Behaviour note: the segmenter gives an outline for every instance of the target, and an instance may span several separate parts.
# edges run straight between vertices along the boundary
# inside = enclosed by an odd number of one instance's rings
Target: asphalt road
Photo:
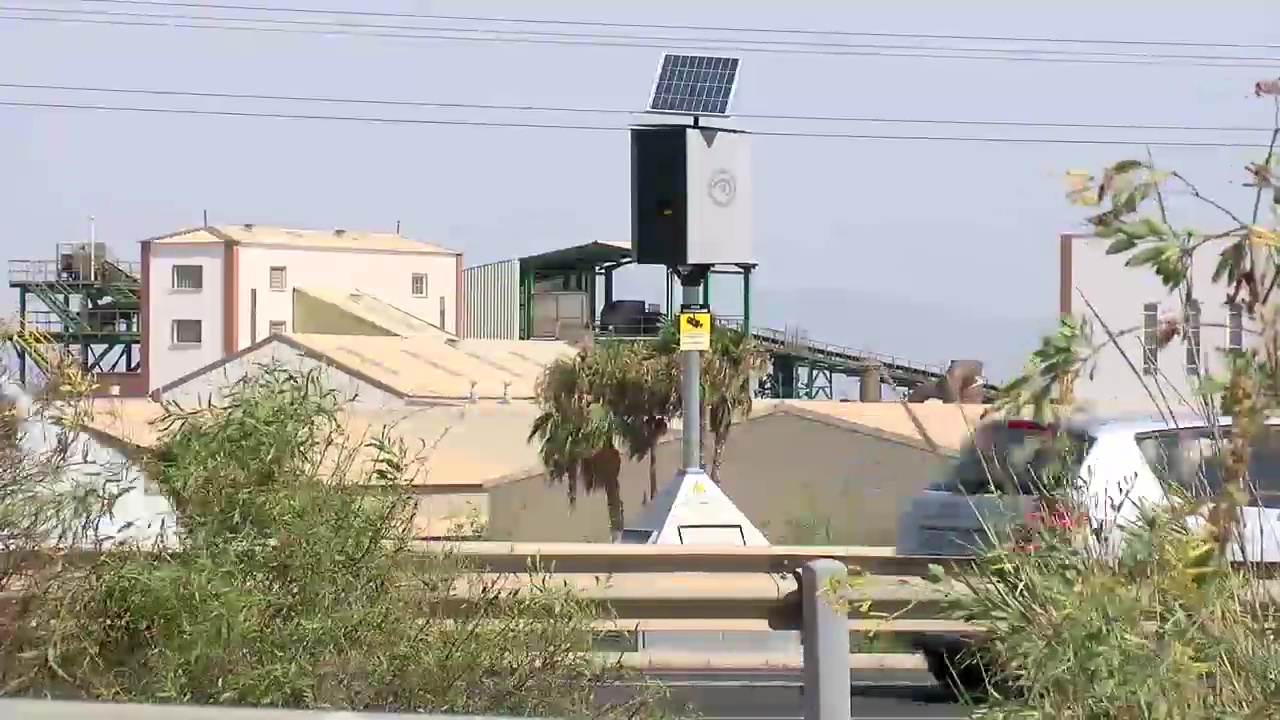
[[[668,671],[649,673],[648,677],[669,687],[674,698],[687,704],[706,720],[768,720],[799,719],[802,715],[802,682],[798,672],[781,670],[775,671],[676,672]],[[967,718],[968,710],[935,684],[927,673],[912,671],[855,671],[852,680],[852,718],[860,720],[931,720],[937,718]]]

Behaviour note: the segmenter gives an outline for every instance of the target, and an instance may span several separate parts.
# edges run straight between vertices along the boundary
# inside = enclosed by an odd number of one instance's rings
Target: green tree
[[[724,452],[734,420],[749,417],[753,405],[752,378],[765,369],[765,357],[745,334],[733,329],[719,328],[712,333],[712,349],[705,359],[703,366],[703,389],[707,413],[707,423],[713,440],[709,475],[719,484],[719,471],[724,458]]]
[[[605,366],[603,393],[608,394],[608,402],[621,422],[622,436],[630,459],[648,461],[649,499],[656,496],[658,487],[656,456],[657,445],[668,432],[670,419],[678,410],[679,368],[672,356],[658,352],[654,343],[643,341],[616,341],[605,346],[597,357]]]
[[[605,493],[611,532],[621,532],[625,522],[619,477],[621,469],[621,454],[618,448],[627,436],[622,417],[616,410],[617,384],[621,371],[607,353],[602,355],[595,347],[587,347],[571,358],[562,358],[551,364],[540,379],[535,393],[542,411],[532,424],[528,440],[539,444],[541,458],[551,482],[565,482],[570,507],[575,507],[580,490],[588,493],[600,491]]]
[[[658,493],[656,447],[668,432],[671,418],[681,413],[679,352],[675,324],[667,323],[656,340],[603,340],[569,358],[560,359],[547,368],[538,384],[537,399],[542,411],[532,426],[528,439],[539,444],[542,460],[552,482],[565,482],[570,505],[575,507],[579,492],[605,492],[612,531],[621,531],[625,516],[619,481],[622,453],[634,460],[647,460],[650,499]],[[712,333],[712,350],[704,355],[702,380],[704,416],[713,436],[709,474],[716,480],[734,420],[748,415],[752,407],[751,376],[763,367],[763,356],[745,334],[718,326]]]
[[[701,379],[703,419],[712,436],[711,459],[708,473],[717,484],[726,446],[734,421],[749,416],[753,405],[752,377],[765,369],[766,356],[747,335],[736,329],[725,327],[717,324],[712,331],[711,351],[703,354]],[[674,367],[679,368],[679,348],[678,331],[674,323],[668,323],[663,329],[658,342],[659,353],[670,357]],[[680,412],[681,400],[677,384],[673,402],[675,411]]]
[[[419,553],[412,544],[415,501],[405,484],[411,463],[408,446],[388,431],[352,440],[344,432],[342,405],[314,374],[301,375],[276,366],[231,387],[223,406],[185,410],[169,406],[161,423],[162,439],[152,454],[154,476],[178,514],[179,549],[120,547],[85,565],[65,564],[9,624],[3,637],[3,681],[6,693],[125,701],[566,717],[641,717],[653,714],[652,695],[601,708],[593,692],[615,676],[587,652],[596,606],[543,576],[491,578],[450,552]]]

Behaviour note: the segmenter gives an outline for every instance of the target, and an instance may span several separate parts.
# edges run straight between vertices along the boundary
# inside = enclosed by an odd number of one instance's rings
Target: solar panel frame
[[[655,75],[647,107],[648,112],[679,115],[727,117],[735,95],[742,64],[741,58],[729,56],[697,55],[682,53],[664,52]],[[688,95],[668,92],[659,93],[664,81],[664,73],[668,70],[691,70],[695,72],[726,72],[729,78],[700,84],[707,88],[728,86],[728,92],[723,98],[715,97],[692,97]],[[669,67],[669,62],[674,64],[679,59],[722,61],[726,63],[725,68],[693,68]],[[657,107],[660,97],[670,100],[679,99],[688,102],[701,103],[700,107]],[[723,108],[717,109],[722,100]]]

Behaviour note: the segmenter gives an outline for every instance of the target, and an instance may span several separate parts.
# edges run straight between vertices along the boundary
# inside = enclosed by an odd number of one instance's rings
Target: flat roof
[[[295,229],[248,224],[211,226],[186,229],[153,238],[149,242],[165,245],[175,245],[217,243],[351,250],[370,250],[458,255],[458,252],[433,244],[404,237],[394,233],[336,229],[332,230],[315,230]]]
[[[581,245],[557,249],[519,258],[523,270],[544,271],[576,271],[591,270],[603,265],[631,260],[631,243],[622,241],[593,241]]]

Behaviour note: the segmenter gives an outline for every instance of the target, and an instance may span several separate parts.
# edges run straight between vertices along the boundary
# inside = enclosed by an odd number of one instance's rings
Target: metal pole
[[[850,635],[847,615],[836,607],[829,590],[834,584],[837,591],[841,582],[848,577],[847,567],[841,562],[833,559],[817,559],[807,563],[801,570],[803,669],[803,720],[844,720],[851,717]]]
[[[682,351],[681,356],[682,369],[681,380],[681,396],[683,412],[682,455],[682,467],[687,472],[701,472],[700,431],[701,427],[700,412],[701,389],[700,384],[701,362],[701,353],[697,351]],[[681,273],[682,293],[682,304],[700,304],[700,287],[703,273],[695,269]]]

